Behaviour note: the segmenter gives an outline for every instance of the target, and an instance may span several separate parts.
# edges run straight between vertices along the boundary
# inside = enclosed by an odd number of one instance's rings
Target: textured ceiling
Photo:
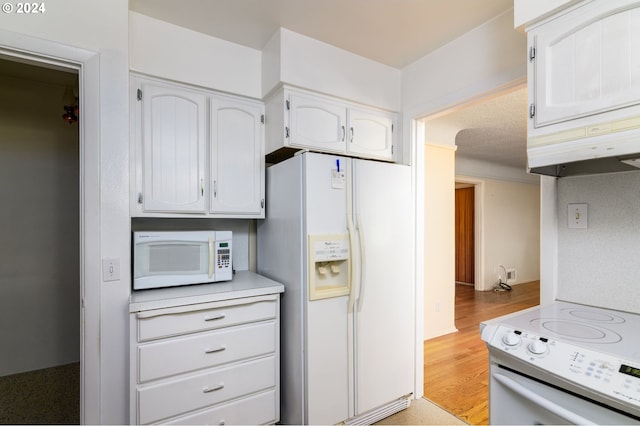
[[[525,170],[527,165],[526,150],[527,128],[527,91],[525,87],[466,107],[440,117],[428,121],[427,126],[445,128],[456,135],[455,142],[458,148],[456,153],[456,157],[463,157],[510,166]]]

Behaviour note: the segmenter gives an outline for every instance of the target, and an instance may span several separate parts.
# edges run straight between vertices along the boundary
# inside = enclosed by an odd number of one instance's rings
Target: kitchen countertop
[[[236,271],[231,281],[194,285],[133,291],[130,297],[129,312],[139,312],[148,310],[165,308],[180,305],[186,305],[211,302],[264,295],[284,292],[284,286],[280,283],[250,271]]]

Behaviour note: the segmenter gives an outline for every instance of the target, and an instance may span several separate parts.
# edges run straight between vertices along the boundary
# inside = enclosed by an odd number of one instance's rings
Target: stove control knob
[[[521,342],[521,337],[517,334],[514,332],[509,332],[502,337],[502,341],[505,345],[513,347],[519,345]]]
[[[541,355],[547,352],[548,348],[546,343],[540,340],[535,340],[529,344],[527,348],[533,354],[537,355]]]

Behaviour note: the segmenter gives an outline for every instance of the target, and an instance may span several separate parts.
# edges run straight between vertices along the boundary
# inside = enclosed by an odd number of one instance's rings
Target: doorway
[[[0,356],[0,423],[68,423],[80,423],[80,362],[81,340],[80,307],[81,282],[80,275],[80,148],[79,123],[71,118],[78,115],[78,70],[50,65],[45,67],[32,61],[2,57],[0,61],[0,125],[3,137],[0,149],[0,196],[3,200],[3,207],[0,211],[0,228],[3,233],[0,261],[0,337],[4,341]],[[70,107],[71,115],[64,121],[65,106]]]

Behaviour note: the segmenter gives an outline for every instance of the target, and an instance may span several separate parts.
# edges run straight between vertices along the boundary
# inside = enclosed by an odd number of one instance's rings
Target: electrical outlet
[[[516,281],[517,277],[516,273],[516,269],[507,269],[506,272],[506,281],[507,283],[511,282]]]
[[[107,282],[112,281],[116,281],[120,280],[120,263],[119,259],[115,258],[116,259],[103,259],[102,263],[103,269],[103,281]]]

